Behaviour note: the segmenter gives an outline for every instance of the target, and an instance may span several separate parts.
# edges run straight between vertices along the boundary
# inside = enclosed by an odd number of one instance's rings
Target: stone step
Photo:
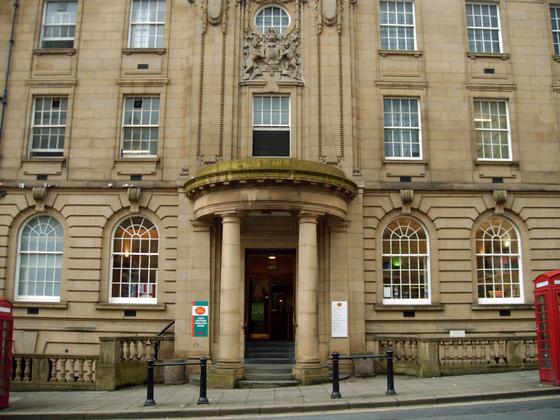
[[[241,380],[237,382],[237,388],[272,388],[283,387],[298,386],[300,381],[294,380],[278,380],[274,381],[264,380]]]
[[[247,359],[258,358],[286,358],[293,359],[294,355],[294,354],[289,352],[269,351],[252,351],[250,352],[246,352],[245,356]]]
[[[291,357],[262,357],[257,358],[246,358],[245,361],[246,364],[287,364],[294,363],[294,359]]]
[[[261,363],[263,364],[245,364],[245,372],[250,374],[254,373],[273,374],[280,373],[278,374],[288,373],[292,373],[293,364],[288,363],[286,364],[267,364]]]
[[[291,372],[283,373],[260,373],[262,372],[256,373],[245,373],[244,380],[261,381],[273,381],[294,380],[294,376]]]

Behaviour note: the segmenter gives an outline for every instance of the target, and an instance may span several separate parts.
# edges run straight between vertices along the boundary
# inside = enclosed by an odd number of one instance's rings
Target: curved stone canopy
[[[357,192],[357,185],[347,178],[342,171],[334,167],[317,162],[293,159],[277,158],[250,158],[223,162],[201,168],[195,177],[187,182],[184,187],[187,195],[194,203],[195,218],[198,218],[237,211],[273,210],[290,211],[310,211],[344,219],[347,211],[347,202],[353,198]]]

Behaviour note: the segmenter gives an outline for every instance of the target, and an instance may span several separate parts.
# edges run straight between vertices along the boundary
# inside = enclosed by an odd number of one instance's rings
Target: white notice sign
[[[332,301],[332,311],[331,318],[332,322],[331,326],[333,338],[344,338],[348,337],[348,320],[347,301]]]

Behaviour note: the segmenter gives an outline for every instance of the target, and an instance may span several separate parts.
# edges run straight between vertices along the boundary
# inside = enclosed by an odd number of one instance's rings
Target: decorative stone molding
[[[508,195],[506,190],[496,190],[494,191],[493,192],[493,198],[495,201],[495,205],[494,214],[499,215],[503,214],[504,212],[504,206],[507,200]]]
[[[402,201],[402,206],[401,213],[404,214],[410,214],[411,212],[411,207],[414,197],[414,191],[410,189],[406,189],[408,190],[400,190],[400,197]]]
[[[341,1],[337,0],[322,0],[321,4],[322,20],[324,24],[328,26],[332,26],[337,23],[339,14],[341,11],[342,6]]]
[[[287,35],[279,34],[274,28],[269,28],[266,33],[249,32],[245,37],[243,51],[243,65],[241,79],[244,81],[253,80],[268,72],[272,75],[279,72],[281,77],[291,80],[301,81],[301,61],[299,49],[300,45],[300,35],[299,30],[294,31]]]
[[[224,162],[201,168],[196,177],[188,181],[185,185],[186,194],[190,198],[195,198],[209,190],[224,186],[229,187],[236,184],[246,184],[253,183],[262,185],[269,182],[275,185],[298,184],[307,184],[332,190],[333,192],[348,198],[353,198],[357,192],[357,187],[353,182],[345,177],[344,173],[337,168],[316,162],[292,159],[272,158],[264,158],[260,159],[251,158]]]
[[[42,187],[33,187],[32,190],[32,194],[33,198],[35,201],[35,210],[38,212],[44,212],[45,210],[45,205],[44,201],[47,195],[48,191],[47,185]]]
[[[216,25],[221,23],[223,15],[223,0],[207,0],[207,12],[208,22],[213,25]]]
[[[130,205],[130,212],[133,213],[137,213],[139,210],[139,202],[141,195],[142,191],[140,187],[129,187],[127,190],[127,195]]]

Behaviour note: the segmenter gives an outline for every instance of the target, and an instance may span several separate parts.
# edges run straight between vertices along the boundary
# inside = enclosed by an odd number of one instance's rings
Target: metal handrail
[[[209,402],[207,395],[207,358],[201,356],[198,362],[192,361],[166,362],[156,362],[156,360],[152,358],[147,360],[147,397],[144,406],[152,406],[156,405],[154,397],[154,366],[177,366],[200,365],[200,374],[199,397],[197,404],[208,404]]]
[[[331,352],[333,366],[331,399],[338,399],[342,398],[340,391],[340,387],[339,360],[345,360],[370,359],[387,359],[387,386],[386,395],[395,395],[396,393],[394,386],[393,349],[387,349],[384,355],[364,355],[342,356],[337,352]]]

